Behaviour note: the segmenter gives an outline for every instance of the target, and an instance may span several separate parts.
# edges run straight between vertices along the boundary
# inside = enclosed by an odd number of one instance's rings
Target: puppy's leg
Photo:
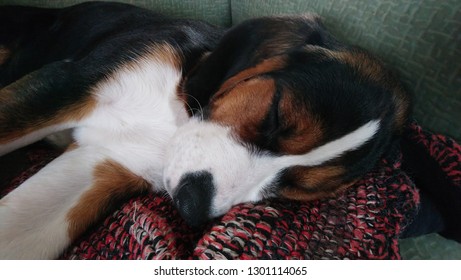
[[[92,111],[96,103],[91,95],[90,88],[91,79],[83,76],[74,62],[59,61],[45,66],[0,90],[0,156],[13,150],[34,142],[52,133],[76,126],[78,122]]]
[[[66,214],[79,197],[93,182],[92,173],[97,164],[104,161],[104,155],[91,149],[78,148],[67,152],[53,161],[13,191],[0,200],[0,259],[36,259],[57,257],[62,250],[71,242],[68,232],[68,225]]]
[[[149,184],[119,164],[109,158],[108,152],[100,148],[88,147],[77,147],[65,153],[56,159],[9,194],[0,200],[0,259],[44,259],[57,258],[67,246],[90,226],[110,210],[113,203],[129,194],[147,189]]]

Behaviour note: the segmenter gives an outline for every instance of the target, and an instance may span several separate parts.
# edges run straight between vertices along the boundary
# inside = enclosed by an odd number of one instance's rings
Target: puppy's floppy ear
[[[214,51],[201,62],[198,66],[188,77],[185,83],[184,88],[188,96],[188,102],[192,110],[206,106],[209,102],[211,97],[215,94],[228,79],[249,68],[255,67],[264,60],[281,55],[291,50],[307,44],[321,45],[323,41],[323,34],[318,17],[311,15],[307,16],[299,16],[295,17],[291,16],[258,18],[246,21],[229,30],[224,36]]]
[[[225,80],[232,68],[234,68],[239,65],[247,59],[250,51],[246,50],[250,44],[248,36],[234,32],[231,29],[225,36],[215,50],[200,62],[198,66],[188,76],[184,86],[185,92],[187,93],[188,103],[192,110],[194,109],[198,109],[207,105],[211,97]]]
[[[256,65],[245,69],[237,73],[223,82],[214,95],[210,97],[210,100],[214,100],[220,97],[230,91],[236,86],[242,82],[247,81],[258,76],[263,75],[267,73],[281,69],[286,65],[286,61],[287,59],[285,55],[278,55],[262,61]]]
[[[205,107],[212,101],[224,95],[230,91],[240,83],[264,74],[273,71],[275,71],[284,67],[286,63],[286,55],[281,55],[266,59],[255,65],[244,69],[229,78],[223,79],[217,72],[224,69],[218,67],[215,72],[209,70],[216,68],[204,66],[196,75],[192,75],[186,82],[185,88],[187,95],[188,108],[192,113],[196,110]],[[227,76],[227,74],[221,73],[223,75]]]

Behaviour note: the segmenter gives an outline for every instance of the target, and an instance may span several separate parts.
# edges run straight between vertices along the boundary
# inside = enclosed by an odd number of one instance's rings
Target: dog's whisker
[[[189,103],[190,102],[185,102],[190,111],[195,115],[198,114],[198,116],[200,119],[200,121],[203,121],[204,119],[204,112],[203,108],[200,103],[198,99],[192,95],[186,93],[185,95],[191,98],[196,102],[199,107],[194,109]]]

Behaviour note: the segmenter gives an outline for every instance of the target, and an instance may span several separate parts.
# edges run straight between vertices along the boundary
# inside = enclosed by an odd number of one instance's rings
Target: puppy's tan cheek
[[[283,127],[288,129],[289,133],[283,135],[279,139],[278,146],[281,153],[288,154],[303,154],[308,152],[317,146],[321,141],[324,134],[322,128],[322,124],[309,110],[301,101],[295,99],[296,94],[285,90],[279,106],[279,113]]]
[[[210,120],[231,127],[234,132],[239,136],[242,141],[251,142],[258,138],[260,134],[259,128],[261,123],[269,111],[275,91],[275,82],[271,79],[253,79],[238,85],[225,95],[213,102],[212,107]]]
[[[293,167],[285,174],[285,182],[288,184],[280,190],[280,195],[287,198],[296,200],[305,201],[335,196],[353,183],[349,182],[345,183],[342,179],[343,174],[344,176],[345,171],[344,167],[340,166],[302,167],[299,166]]]

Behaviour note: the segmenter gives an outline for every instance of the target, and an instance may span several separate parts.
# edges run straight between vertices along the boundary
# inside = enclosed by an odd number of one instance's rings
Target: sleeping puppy
[[[310,200],[335,195],[352,184],[372,167],[398,135],[407,118],[408,98],[395,78],[375,59],[365,51],[339,43],[327,33],[315,16],[261,18],[245,22],[229,30],[219,42],[220,31],[202,23],[166,19],[150,12],[117,4],[88,4],[62,10],[6,10],[5,15],[15,14],[11,21],[21,18],[27,23],[17,25],[25,38],[13,40],[8,31],[2,29],[3,59],[1,73],[10,73],[0,81],[5,86],[0,92],[0,150],[3,154],[57,131],[72,128],[75,142],[67,151],[0,201],[0,258],[55,258],[78,236],[110,210],[114,202],[134,192],[149,190],[168,192],[185,221],[192,226],[198,226],[226,212],[235,204],[276,196],[300,200]],[[13,66],[38,61],[39,66],[26,66],[18,74]],[[44,39],[52,38],[45,46],[40,45]],[[50,55],[54,59],[42,61]]]
[[[334,196],[352,184],[374,166],[376,162],[397,138],[406,122],[409,108],[409,97],[400,84],[381,62],[364,50],[338,42],[325,29],[316,15],[292,16],[253,19],[242,23],[227,32],[217,47],[186,80],[185,89],[190,96],[189,103],[195,110],[195,117],[178,129],[168,147],[164,175],[164,184],[185,220],[194,225],[198,225],[229,210],[235,204],[248,201],[257,201],[267,197],[280,196],[297,200],[310,200]]]

